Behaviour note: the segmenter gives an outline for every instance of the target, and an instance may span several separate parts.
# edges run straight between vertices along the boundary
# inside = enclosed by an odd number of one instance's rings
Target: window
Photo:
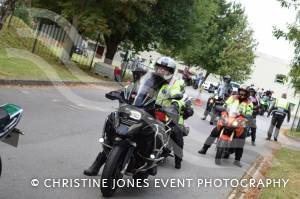
[[[276,83],[284,84],[287,80],[287,76],[282,74],[277,74],[275,80]]]

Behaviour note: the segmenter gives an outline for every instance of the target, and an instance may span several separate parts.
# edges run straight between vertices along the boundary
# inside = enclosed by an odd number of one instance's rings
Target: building
[[[289,61],[288,61],[262,53],[258,53],[253,67],[253,72],[251,78],[245,83],[250,84],[254,84],[258,88],[264,88],[264,90],[269,89],[274,91],[274,97],[280,97],[282,93],[287,93],[288,99],[293,105],[297,105],[299,101],[299,95],[298,97],[294,95],[295,90],[294,90],[289,82],[285,81],[285,77],[287,77],[290,70]]]

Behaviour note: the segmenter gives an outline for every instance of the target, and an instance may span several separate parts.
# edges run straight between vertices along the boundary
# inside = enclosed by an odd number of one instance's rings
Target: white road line
[[[30,92],[26,90],[21,90],[22,93],[27,95],[31,93]]]

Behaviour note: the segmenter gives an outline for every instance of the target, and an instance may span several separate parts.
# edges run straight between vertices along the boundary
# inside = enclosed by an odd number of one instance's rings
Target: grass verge
[[[290,131],[289,130],[288,135],[295,138],[300,139],[300,132],[298,131]]]
[[[272,162],[272,168],[268,172],[266,177],[270,179],[290,179],[286,187],[270,187],[263,189],[259,199],[283,199],[281,198],[290,199],[296,199],[300,198],[300,151],[285,148],[281,148],[275,155]]]
[[[89,70],[89,67],[84,65],[78,64],[78,66],[83,72],[77,73],[73,69],[73,73],[64,65],[60,62],[56,55],[55,56],[49,47],[50,46],[46,46],[40,41],[37,42],[35,54],[42,58],[47,64],[39,64],[29,61],[25,59],[17,58],[9,58],[6,53],[5,49],[9,48],[13,48],[27,51],[31,52],[34,41],[34,33],[32,29],[20,19],[16,17],[13,17],[9,28],[6,23],[3,28],[0,32],[0,78],[3,79],[42,80],[49,80],[49,75],[50,71],[55,71],[58,76],[54,79],[51,76],[51,80],[66,80],[77,81],[80,79],[84,81],[94,81],[89,77],[93,77],[98,79],[109,80],[105,78],[97,75],[93,75]],[[73,60],[78,62],[79,58],[75,56],[75,60]]]

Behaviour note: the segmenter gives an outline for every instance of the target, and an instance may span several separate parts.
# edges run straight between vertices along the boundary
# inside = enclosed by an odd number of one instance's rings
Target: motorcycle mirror
[[[118,91],[112,91],[106,94],[105,95],[106,98],[111,100],[115,100],[120,99],[121,95],[120,97],[120,92]]]

